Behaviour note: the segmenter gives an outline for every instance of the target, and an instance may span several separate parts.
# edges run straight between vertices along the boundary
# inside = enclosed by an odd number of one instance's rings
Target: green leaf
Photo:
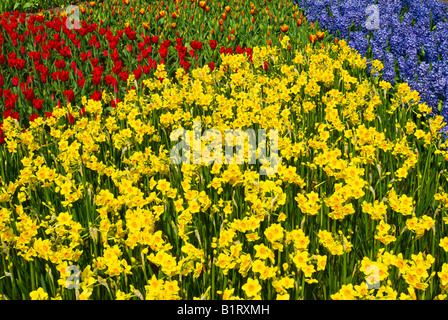
[[[32,3],[28,2],[24,4],[22,8],[23,9],[27,9],[28,8],[36,6]]]

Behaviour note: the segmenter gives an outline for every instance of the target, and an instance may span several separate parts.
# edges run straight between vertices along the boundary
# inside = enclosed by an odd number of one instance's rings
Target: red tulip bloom
[[[74,92],[71,88],[70,90],[67,90],[63,91],[64,96],[67,98],[68,102],[71,102],[74,98]]]
[[[60,52],[61,56],[71,58],[72,54],[71,56],[71,51],[69,47],[70,46],[65,46],[59,50],[59,54]]]
[[[13,111],[9,109],[7,110],[6,110],[2,113],[5,119],[9,118],[10,117],[14,119],[19,120],[20,115],[19,114],[18,112],[13,112]]]
[[[113,98],[111,101],[111,106],[112,108],[116,108],[119,101],[120,103],[121,101],[121,99],[117,99],[116,102]]]
[[[99,63],[99,59],[97,58],[91,58],[90,61],[93,67],[97,67],[98,63]]]
[[[75,123],[75,119],[74,116],[69,113],[67,116],[67,121],[69,124],[73,124]]]
[[[269,69],[269,65],[271,65],[267,62],[264,62],[263,67],[264,70],[268,70]]]
[[[57,81],[59,78],[59,74],[61,74],[57,71],[54,72],[53,71],[51,75],[53,79],[55,81]]]
[[[114,62],[114,67],[112,68],[112,72],[115,74],[119,74],[121,72],[122,66],[122,62],[121,60]]]
[[[42,109],[43,101],[42,99],[33,99],[32,104],[33,102],[33,106],[36,110],[40,110]]]
[[[125,32],[128,37],[131,41],[136,39],[136,32],[130,28],[125,28]]]
[[[92,78],[92,84],[95,85],[100,85],[101,83],[102,78],[101,74],[99,75],[93,75]]]
[[[29,118],[30,122],[32,122],[36,119],[39,118],[39,115],[35,113],[30,115],[29,114]]]
[[[21,59],[17,59],[16,62],[16,68],[19,70],[23,70],[25,68],[25,64],[26,64],[25,60]]]
[[[35,60],[36,60],[36,61],[40,59],[40,54],[41,56],[40,52],[36,51],[31,51],[33,52],[28,52],[28,57],[29,55],[30,59]]]
[[[78,86],[81,88],[83,88],[85,83],[85,79],[83,77],[82,79],[78,79],[77,82],[78,82]]]
[[[213,61],[209,63],[209,67],[212,71],[213,70],[215,69],[215,64]]]
[[[142,36],[144,40],[143,40],[145,44],[150,44],[152,41],[152,37],[150,36],[143,36],[143,33]]]
[[[3,131],[1,129],[2,124],[0,124],[0,145],[5,143],[4,134],[3,136]]]
[[[4,92],[5,102],[4,100],[5,106],[8,110],[14,109],[16,102],[18,98],[18,96],[19,95],[10,93],[10,90],[5,90]]]
[[[114,49],[112,54],[110,55],[113,62],[114,61],[118,61],[120,57],[119,56],[118,51],[115,49]]]
[[[143,73],[148,74],[150,72],[151,68],[151,66],[147,65],[149,66],[143,66],[142,69]]]
[[[136,80],[140,79],[142,75],[142,71],[140,65],[139,68],[134,70],[133,73]]]
[[[32,88],[27,89],[23,90],[23,92],[24,96],[27,101],[34,101],[32,100],[36,97],[35,96],[34,92]]]
[[[61,69],[65,68],[66,64],[64,60],[56,60],[55,63],[55,65],[57,69]]]
[[[245,50],[240,47],[240,46],[239,44],[236,48],[236,52],[239,54],[241,54],[245,52]]]
[[[212,50],[216,49],[217,45],[217,41],[215,40],[211,40],[210,39],[209,44]]]
[[[90,98],[95,101],[100,101],[102,98],[102,92],[100,91],[95,91],[91,94]]]
[[[108,75],[104,77],[105,82],[109,85],[114,86],[118,84],[117,81],[113,75]]]
[[[193,50],[197,50],[202,49],[202,42],[201,42],[194,40],[190,42],[190,44]]]
[[[189,70],[190,66],[190,63],[188,61],[184,61],[183,66],[185,70]]]
[[[150,48],[144,50],[143,51],[142,49],[141,54],[143,58],[147,58],[151,52],[151,50],[149,50]]]
[[[137,45],[137,46],[139,49],[141,51],[145,49],[145,42],[141,41],[142,42],[138,42]]]
[[[18,86],[19,84],[19,77],[14,76],[12,79],[12,85],[14,86]]]
[[[158,51],[160,55],[161,58],[166,58],[166,57],[168,53],[168,49],[165,47],[160,47],[160,49]]]
[[[59,75],[59,79],[63,82],[65,82],[69,80],[69,71],[60,71]]]
[[[155,36],[152,36],[152,41],[155,45],[156,44],[159,42],[159,38],[156,34]]]
[[[122,81],[127,81],[129,74],[129,72],[127,71],[123,72],[120,72],[120,77]]]

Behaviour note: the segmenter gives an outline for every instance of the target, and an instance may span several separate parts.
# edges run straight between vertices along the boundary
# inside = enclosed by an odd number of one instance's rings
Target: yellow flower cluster
[[[448,250],[448,242],[442,234],[448,218],[437,219],[448,212],[448,197],[442,181],[444,171],[425,166],[426,161],[443,168],[448,153],[440,144],[441,118],[435,118],[425,127],[421,118],[403,118],[407,107],[415,113],[428,111],[416,93],[403,83],[393,93],[389,83],[361,79],[367,63],[343,41],[326,47],[307,46],[288,61],[280,54],[291,40],[284,36],[281,47],[253,48],[253,66],[246,55],[222,55],[222,64],[212,72],[208,66],[192,70],[188,75],[178,70],[175,81],[168,79],[163,65],[159,65],[154,77],[143,81],[144,87],[129,91],[125,99],[112,111],[104,112],[101,101],[84,100],[86,116],[76,118],[76,126],[67,124],[65,116],[77,106],[56,108],[51,118],[35,120],[24,133],[15,120],[8,118],[2,126],[7,145],[1,151],[6,164],[0,178],[0,238],[4,254],[0,262],[6,273],[36,265],[36,279],[55,279],[50,293],[30,283],[29,297],[33,299],[64,298],[89,299],[100,298],[102,293],[113,299],[181,299],[185,298],[260,299],[309,298],[315,296],[337,299],[404,299],[420,297],[430,288],[434,297],[442,298],[448,287],[448,267],[434,260],[435,250]],[[244,140],[244,161],[212,162],[225,151],[204,152],[211,143],[234,143],[238,137],[226,137],[226,131],[252,128],[278,131],[278,166],[271,174],[261,175],[259,169],[267,164],[249,162],[249,138]],[[173,163],[171,155],[175,142],[169,139],[176,129],[186,129],[183,142],[201,146],[187,155],[185,163]],[[73,264],[82,270],[78,289],[73,293],[66,286]],[[199,121],[201,130],[213,128],[217,134],[212,138],[195,136],[195,126]],[[441,189],[427,196],[424,190],[436,180]],[[382,64],[375,61],[372,66],[380,75]],[[275,152],[272,141],[266,147],[271,156]],[[436,275],[440,285],[428,286]],[[260,154],[263,145],[258,140],[256,154]],[[18,173],[12,178],[8,171]],[[378,281],[379,288],[371,289]]]

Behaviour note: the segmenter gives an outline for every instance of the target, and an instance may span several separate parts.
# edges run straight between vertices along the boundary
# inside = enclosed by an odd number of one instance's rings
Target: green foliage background
[[[11,11],[31,12],[35,12],[40,9],[48,9],[52,7],[62,6],[70,4],[70,0],[0,0],[0,13]]]

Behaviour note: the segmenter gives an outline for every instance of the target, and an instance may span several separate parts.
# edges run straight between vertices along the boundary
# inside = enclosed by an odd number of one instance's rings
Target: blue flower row
[[[437,0],[304,0],[293,0],[304,12],[309,21],[317,21],[320,27],[327,30],[338,38],[347,40],[349,45],[369,60],[379,60],[383,62],[384,68],[382,74],[383,79],[392,83],[399,82],[407,82],[412,89],[418,91],[423,99],[432,109],[432,115],[441,114],[448,124],[448,4]],[[448,132],[448,125],[442,130]]]

